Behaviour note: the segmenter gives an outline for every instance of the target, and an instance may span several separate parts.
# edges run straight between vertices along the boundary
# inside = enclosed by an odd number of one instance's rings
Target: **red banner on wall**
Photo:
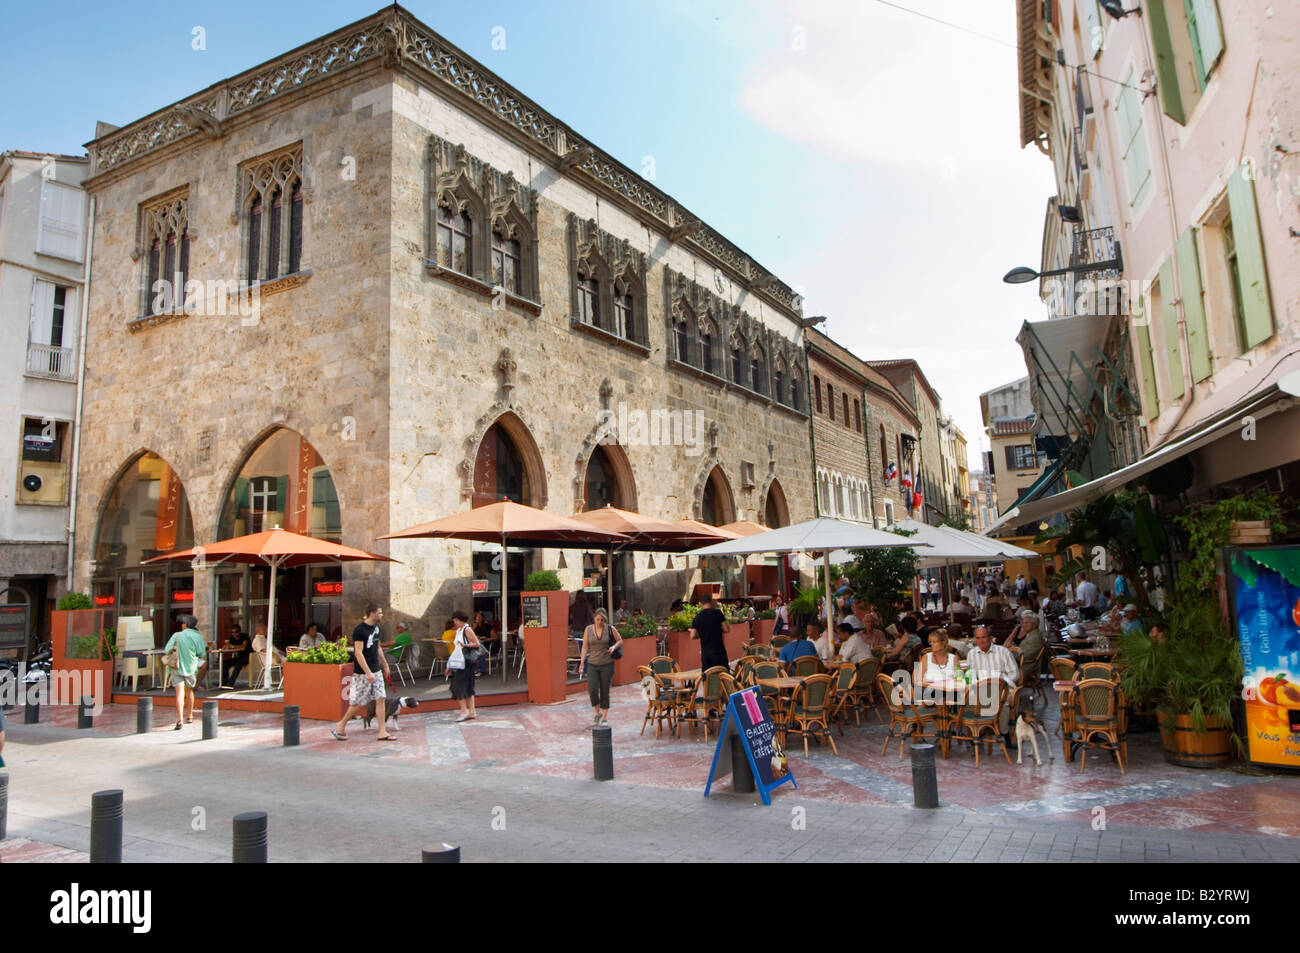
[[[312,445],[306,440],[299,437],[298,445],[296,478],[294,484],[294,496],[292,502],[292,509],[286,508],[287,512],[288,530],[306,535],[310,532],[309,519],[309,507],[311,496],[311,471],[319,459]]]
[[[176,548],[177,524],[180,503],[181,483],[168,465],[163,462],[160,475],[159,500],[155,529],[155,549],[161,552],[171,552]]]

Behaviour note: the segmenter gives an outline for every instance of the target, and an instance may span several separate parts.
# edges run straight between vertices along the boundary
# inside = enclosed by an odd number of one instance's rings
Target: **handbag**
[[[486,649],[480,646],[462,646],[462,656],[465,662],[466,666],[476,666],[486,656]]]
[[[179,668],[178,648],[174,647],[162,657],[162,664],[168,668]]]
[[[609,652],[611,658],[617,660],[621,659],[623,655],[623,649],[621,641],[615,645],[613,636],[618,635],[616,627],[610,626],[610,636],[611,646]]]

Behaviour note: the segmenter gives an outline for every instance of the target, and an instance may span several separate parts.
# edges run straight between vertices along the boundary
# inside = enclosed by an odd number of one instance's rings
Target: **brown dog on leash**
[[[391,722],[395,725],[402,708],[416,708],[419,704],[413,697],[407,696],[400,697],[396,696],[387,696],[385,700],[385,708],[386,722]],[[367,705],[363,717],[363,729],[368,730],[376,715],[376,702],[372,699]]]

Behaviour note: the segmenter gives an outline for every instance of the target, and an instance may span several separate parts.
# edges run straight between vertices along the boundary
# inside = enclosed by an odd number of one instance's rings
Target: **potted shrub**
[[[347,709],[350,692],[350,681],[354,667],[345,639],[337,642],[328,642],[308,650],[290,649],[283,665],[283,681],[284,705],[299,705],[300,717],[319,720],[337,721]]]
[[[111,702],[116,650],[115,630],[103,626],[104,611],[91,608],[55,609],[51,616],[51,668],[53,672],[76,673],[77,682],[57,682],[76,695],[92,694],[102,705]],[[70,593],[60,599],[60,605],[84,605],[89,598],[80,593]],[[77,704],[77,697],[52,699],[52,703]],[[51,678],[51,690],[56,688],[56,680]]]
[[[558,574],[551,570],[539,570],[530,573],[525,580],[524,591],[533,592],[558,591],[562,588]]]
[[[757,613],[753,629],[753,638],[755,642],[766,643],[770,642],[775,627],[776,609],[767,609]]]
[[[750,640],[752,636],[751,630],[748,620],[748,607],[740,603],[731,603],[722,605],[724,616],[730,630],[724,634],[724,644],[728,659],[736,659],[743,655],[743,648]]]
[[[638,681],[637,666],[648,665],[650,660],[657,654],[657,641],[656,636],[659,622],[651,615],[633,616],[615,627],[624,640],[623,657],[615,662],[614,685],[627,684]]]
[[[691,639],[689,630],[699,607],[691,603],[685,603],[679,610],[671,615],[669,619],[668,653],[682,669],[698,668],[701,662],[699,641]]]

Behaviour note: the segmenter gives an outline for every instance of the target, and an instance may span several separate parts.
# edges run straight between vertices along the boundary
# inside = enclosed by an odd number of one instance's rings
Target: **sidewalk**
[[[107,708],[91,731],[77,731],[74,711],[46,710],[41,726],[12,724],[5,757],[10,763],[10,836],[85,851],[91,791],[121,786],[127,799],[125,856],[129,860],[229,860],[231,816],[250,809],[270,812],[272,860],[418,860],[420,846],[442,840],[462,844],[465,860],[837,860],[1300,861],[1300,780],[1223,771],[1193,771],[1164,764],[1157,739],[1138,735],[1130,745],[1133,767],[1124,775],[1102,757],[1089,761],[1086,773],[1063,761],[1057,744],[1055,763],[1007,765],[1000,754],[975,768],[967,753],[939,763],[940,811],[920,812],[911,807],[910,762],[880,755],[884,729],[874,725],[840,743],[841,758],[815,749],[805,760],[800,743],[790,762],[800,789],[780,788],[767,808],[754,796],[731,795],[728,781],[708,800],[702,796],[714,741],[639,737],[643,705],[635,686],[615,690],[613,715],[616,781],[591,781],[590,711],[582,698],[550,707],[528,706],[487,710],[474,722],[456,726],[453,712],[402,718],[397,743],[379,744],[354,721],[347,744],[332,740],[324,723],[304,722],[301,748],[283,749],[279,717],[231,711],[214,741],[201,741],[199,725],[135,736],[133,708]],[[357,823],[358,804],[372,798],[373,830]],[[1105,808],[1105,830],[1094,830],[1096,807]],[[166,712],[154,712],[160,727],[172,724]]]

